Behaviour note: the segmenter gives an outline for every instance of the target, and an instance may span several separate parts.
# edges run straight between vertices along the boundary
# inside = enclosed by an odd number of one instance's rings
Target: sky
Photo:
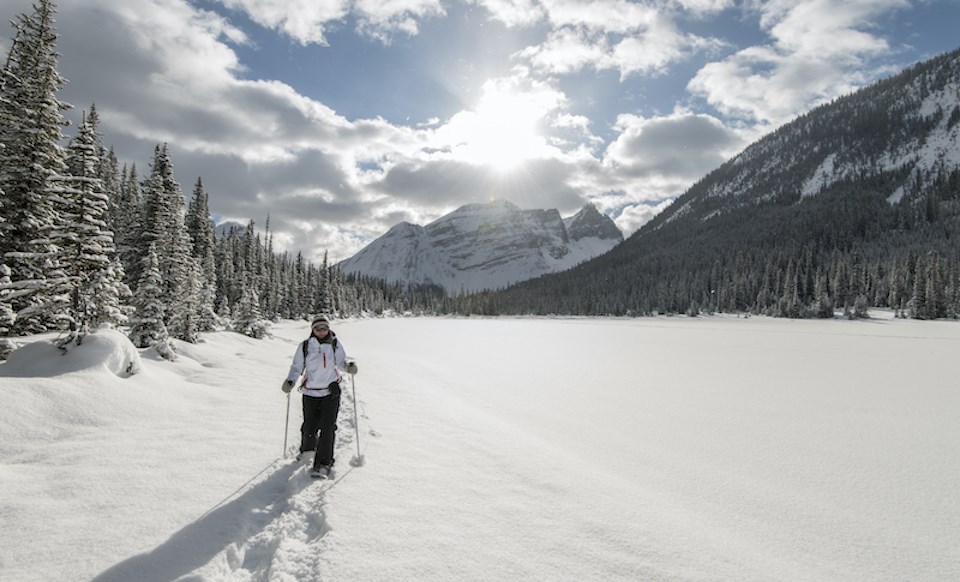
[[[188,199],[198,177],[202,177],[216,222],[254,220],[261,231],[269,217],[275,247],[319,261],[326,251],[333,262],[347,258],[400,221],[424,225],[463,205],[504,198],[523,208],[556,208],[566,217],[592,202],[629,236],[695,182],[758,138],[812,108],[938,54],[958,48],[955,26],[960,20],[960,2],[953,0],[648,0],[124,0],[62,0],[56,3],[61,72],[69,82],[58,96],[72,105],[70,136],[83,111],[96,104],[105,144],[145,176],[156,144],[169,144],[176,177]],[[31,11],[30,0],[0,0],[0,22]],[[0,54],[7,54],[13,27],[0,27]]]
[[[959,322],[896,319],[884,309],[867,321],[783,319],[733,316],[617,318],[373,318],[334,321],[340,343],[358,363],[358,374],[343,383],[333,480],[313,481],[307,474],[312,458],[292,460],[300,444],[301,396],[294,391],[288,415],[280,385],[308,328],[303,321],[277,321],[262,341],[231,332],[205,333],[197,344],[180,343],[176,362],[161,360],[153,348],[138,350],[117,330],[99,330],[62,356],[46,335],[17,338],[27,344],[0,365],[0,581],[191,582],[289,581],[438,582],[624,581],[939,582],[960,580],[960,496],[959,391],[955,389]],[[490,359],[491,337],[497,338],[495,366]]]

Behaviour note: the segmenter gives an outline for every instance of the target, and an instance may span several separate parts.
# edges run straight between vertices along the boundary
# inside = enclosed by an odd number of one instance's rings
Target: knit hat
[[[329,319],[324,315],[318,315],[313,318],[311,324],[311,328],[312,328],[319,323],[325,324],[329,326]]]

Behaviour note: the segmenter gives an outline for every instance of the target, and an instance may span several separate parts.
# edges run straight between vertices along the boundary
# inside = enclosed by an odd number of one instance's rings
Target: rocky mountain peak
[[[408,284],[437,284],[452,292],[494,289],[543,274],[566,269],[607,251],[623,240],[622,234],[610,218],[589,204],[574,216],[563,219],[557,209],[522,209],[505,199],[491,202],[465,205],[423,227],[406,223],[399,224],[340,265],[345,273],[360,274]]]

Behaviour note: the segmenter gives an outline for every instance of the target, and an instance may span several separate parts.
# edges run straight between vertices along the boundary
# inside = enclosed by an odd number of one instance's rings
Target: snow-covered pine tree
[[[198,293],[197,331],[210,331],[218,328],[222,324],[214,309],[217,285],[217,270],[215,256],[216,238],[214,224],[210,216],[208,201],[208,196],[203,187],[202,179],[198,176],[186,214],[185,226],[192,242],[192,254],[198,264],[200,271],[197,275],[198,285]]]
[[[141,224],[142,224],[139,180],[136,165],[132,164],[128,172],[125,166],[122,172],[119,197],[114,207],[111,215],[114,223],[114,238],[117,251],[131,287],[135,286],[140,277],[141,260],[145,253],[145,249],[141,247]]]
[[[66,317],[66,279],[58,261],[58,249],[49,237],[62,226],[57,197],[50,187],[65,171],[62,127],[67,125],[62,113],[70,106],[56,97],[66,82],[57,69],[59,55],[56,51],[55,6],[50,0],[39,0],[34,6],[33,14],[21,15],[14,22],[15,36],[0,77],[0,142],[5,146],[0,152],[0,187],[7,201],[2,208],[4,236],[0,240],[0,259],[10,267],[9,299],[16,316],[12,333],[33,333],[60,326]]]
[[[172,303],[173,309],[168,328],[177,331],[176,338],[191,343],[197,343],[199,332],[199,323],[201,311],[200,301],[202,285],[200,265],[196,260],[191,258],[190,263],[191,269],[187,279],[181,288],[183,293],[180,298]]]
[[[71,292],[70,314],[72,335],[79,342],[90,329],[101,324],[118,325],[126,321],[120,301],[129,295],[129,290],[123,281],[123,271],[114,265],[115,250],[112,232],[108,230],[105,219],[109,202],[108,196],[102,189],[100,174],[100,156],[103,150],[96,135],[96,128],[84,114],[77,134],[69,146],[67,162],[69,174],[59,182],[65,228],[51,236],[61,248],[61,262],[70,280]]]
[[[280,277],[281,273],[279,259],[273,250],[273,235],[270,225],[270,215],[268,214],[265,225],[265,238],[266,244],[264,262],[264,271],[263,292],[261,296],[261,307],[266,318],[274,320],[280,317],[280,306],[282,302],[282,295],[280,287]]]
[[[243,261],[244,270],[242,274],[244,279],[244,283],[249,287],[252,284],[258,287],[259,277],[259,273],[257,255],[257,250],[258,242],[255,230],[255,222],[250,220],[245,229],[242,243]]]
[[[133,297],[134,312],[130,320],[130,328],[129,337],[137,348],[155,347],[162,357],[171,360],[175,359],[175,353],[165,323],[165,306],[161,299],[163,283],[159,268],[159,262],[155,247],[152,243],[143,260],[142,274],[137,286],[137,290]]]
[[[290,283],[290,287],[292,291],[291,302],[291,317],[298,319],[307,318],[308,306],[302,301],[306,294],[307,288],[306,272],[307,266],[304,260],[301,252],[298,252],[295,262],[293,275],[293,279]]]
[[[923,256],[917,256],[915,264],[914,281],[913,292],[908,304],[910,317],[916,319],[929,319],[930,317],[927,305],[927,283],[926,268]]]
[[[255,285],[243,285],[243,292],[233,324],[234,331],[258,339],[268,336],[268,323],[263,319],[260,309],[258,294]]]
[[[92,293],[97,299],[91,304],[90,319],[90,326],[95,328],[106,324],[115,327],[126,324],[134,308],[130,305],[132,293],[125,281],[125,274],[121,262],[115,255],[110,265],[105,269],[99,271],[91,278],[90,287]]]
[[[9,299],[10,291],[9,287],[10,281],[10,269],[4,264],[0,264],[0,361],[5,360],[11,351],[16,348],[16,344],[8,337],[11,329],[16,319],[16,315],[10,303]]]
[[[236,280],[235,271],[236,266],[233,261],[232,246],[233,238],[224,232],[217,240],[215,250],[215,261],[217,277],[216,297],[217,313],[222,320],[229,320],[235,299],[234,284]]]
[[[946,305],[945,288],[943,281],[944,278],[941,271],[941,266],[940,255],[930,250],[927,255],[926,264],[926,302],[927,314],[930,319],[936,319],[946,317],[947,313]]]
[[[202,265],[204,277],[214,281],[216,277],[215,266],[213,259],[216,241],[214,224],[210,216],[208,196],[203,187],[202,178],[198,177],[196,181],[191,199],[188,205],[185,220],[185,227],[192,243],[192,255],[203,263],[209,258],[209,264]]]
[[[174,179],[172,162],[169,156],[168,146],[156,147],[151,175],[144,187],[143,242],[155,245],[160,273],[163,280],[163,299],[165,304],[168,329],[171,336],[186,341],[196,341],[189,329],[181,327],[191,319],[178,311],[198,304],[198,299],[191,295],[197,293],[191,281],[193,270],[192,243],[185,227],[183,212],[185,200],[179,185]]]
[[[332,312],[337,314],[338,317],[345,317],[355,314],[359,314],[360,310],[357,305],[348,303],[345,291],[346,286],[343,272],[339,265],[334,265],[332,272],[332,277],[331,294],[333,306]]]
[[[822,269],[818,267],[816,272],[815,283],[815,302],[813,308],[816,317],[825,319],[833,317],[833,304],[829,296],[827,279]]]
[[[328,254],[325,250],[323,257],[323,261],[320,270],[318,283],[317,298],[314,312],[317,313],[335,314],[331,293],[330,274],[330,270],[328,264]]]

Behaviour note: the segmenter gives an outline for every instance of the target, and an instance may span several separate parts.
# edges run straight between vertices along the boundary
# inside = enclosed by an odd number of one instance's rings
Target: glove
[[[294,384],[294,382],[290,380],[285,380],[282,386],[282,391],[285,393],[290,393],[293,388]]]
[[[348,363],[347,368],[347,372],[352,375],[356,374],[358,370],[356,363],[352,361]]]

